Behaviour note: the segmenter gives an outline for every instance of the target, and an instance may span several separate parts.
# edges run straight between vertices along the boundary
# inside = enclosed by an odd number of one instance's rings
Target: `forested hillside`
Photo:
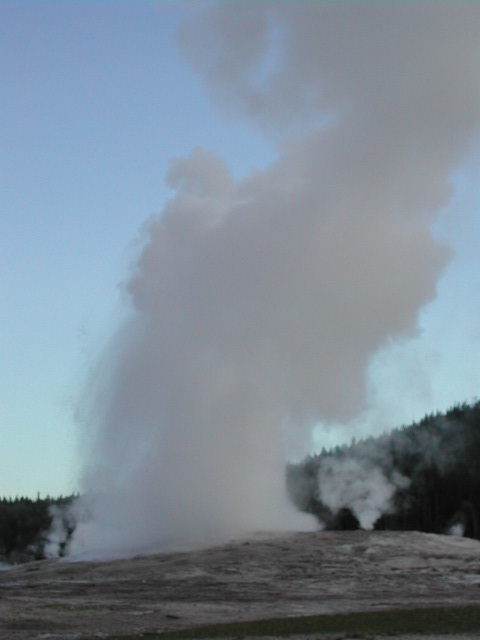
[[[300,463],[287,466],[287,487],[291,499],[300,510],[314,514],[324,528],[331,529],[346,529],[365,528],[450,533],[480,539],[480,402],[456,406],[446,413],[427,416],[420,423],[401,428],[377,438],[370,438],[311,456]],[[75,496],[32,500],[28,498],[0,499],[0,563],[16,563],[48,557],[50,553],[63,555],[75,525],[70,507]],[[56,539],[51,523],[61,528],[62,535]]]
[[[473,403],[456,406],[443,414],[426,416],[420,423],[401,428],[377,438],[370,438],[309,457],[299,464],[290,465],[287,470],[287,484],[290,496],[299,509],[314,514],[327,529],[368,528],[398,530],[415,530],[438,533],[452,533],[480,539],[480,402]]]
[[[12,499],[0,499],[0,563],[17,563],[44,558],[48,551],[49,533],[54,517],[66,513],[66,509],[75,496],[52,498],[48,497],[43,499],[39,497],[35,500],[24,497]],[[70,536],[73,531],[72,526],[68,524],[65,516],[65,530],[70,529]]]

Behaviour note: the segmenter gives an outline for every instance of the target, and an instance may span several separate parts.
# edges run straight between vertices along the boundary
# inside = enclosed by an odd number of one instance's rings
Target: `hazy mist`
[[[226,115],[258,126],[279,150],[275,163],[236,182],[228,166],[213,151],[195,147],[187,157],[173,159],[166,180],[173,193],[160,214],[147,220],[141,233],[141,251],[123,285],[132,313],[103,352],[86,385],[79,414],[84,450],[81,490],[85,497],[76,507],[80,519],[71,547],[71,553],[120,554],[142,549],[199,544],[255,530],[312,528],[313,520],[296,513],[286,500],[284,469],[286,439],[305,436],[319,420],[327,424],[349,419],[363,408],[366,368],[372,355],[391,337],[415,335],[419,310],[435,296],[437,279],[449,260],[449,248],[435,243],[429,227],[434,215],[451,198],[450,174],[459,165],[479,122],[478,6],[474,3],[380,2],[254,3],[207,4],[179,32],[179,46]]]

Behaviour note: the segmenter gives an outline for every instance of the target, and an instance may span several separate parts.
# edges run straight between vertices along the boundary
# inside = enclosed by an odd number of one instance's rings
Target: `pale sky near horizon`
[[[236,180],[268,165],[277,157],[276,140],[267,137],[244,120],[225,115],[211,100],[201,81],[177,47],[177,30],[183,19],[204,4],[137,2],[4,2],[0,4],[0,271],[1,282],[0,389],[0,496],[66,494],[76,491],[78,471],[76,409],[86,371],[126,311],[120,285],[139,250],[138,237],[145,220],[162,210],[171,193],[164,181],[171,158],[184,157],[196,146],[212,150],[226,161]],[[365,411],[346,426],[318,428],[314,440],[317,447],[334,445],[345,439],[383,431],[479,396],[480,370],[480,140],[477,136],[464,160],[451,177],[455,190],[449,205],[440,212],[432,225],[435,236],[452,246],[453,254],[438,283],[437,298],[420,311],[418,336],[389,344],[372,359]],[[300,443],[298,455],[306,452]]]

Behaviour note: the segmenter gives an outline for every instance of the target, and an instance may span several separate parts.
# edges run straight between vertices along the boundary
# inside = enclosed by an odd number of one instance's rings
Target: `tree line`
[[[369,438],[310,456],[301,462],[287,467],[287,488],[291,499],[300,510],[314,514],[326,529],[354,529],[360,527],[358,515],[347,500],[333,509],[321,500],[321,469],[333,462],[340,468],[343,460],[361,461],[363,466],[378,470],[393,489],[391,500],[373,524],[374,530],[414,530],[432,533],[453,533],[480,540],[480,400],[470,404],[456,405],[443,414],[428,415],[418,423],[402,427],[376,438]]]
[[[0,499],[0,563],[6,563],[13,564],[36,560],[44,559],[46,547],[48,543],[48,533],[52,524],[55,510],[59,512],[65,511],[71,503],[75,496],[52,498],[48,496],[42,499],[38,495],[36,501],[26,497],[6,498]],[[65,550],[61,548],[60,555]],[[74,532],[72,527],[70,534]]]
[[[361,461],[361,469],[374,469],[392,488],[392,494],[387,506],[384,505],[373,525],[375,530],[415,530],[434,533],[452,533],[480,539],[480,401],[469,404],[456,405],[445,413],[425,416],[420,422],[400,428],[376,438],[371,437],[310,456],[298,463],[288,465],[286,475],[287,492],[299,510],[315,515],[325,529],[360,529],[359,515],[347,497],[334,508],[321,499],[321,470],[326,465],[339,470],[345,461]],[[0,563],[16,563],[44,559],[48,554],[49,534],[54,518],[61,517],[66,535],[65,541],[58,546],[60,555],[64,554],[75,525],[68,508],[77,496],[29,499],[25,497],[0,499]],[[355,476],[347,481],[355,483]]]

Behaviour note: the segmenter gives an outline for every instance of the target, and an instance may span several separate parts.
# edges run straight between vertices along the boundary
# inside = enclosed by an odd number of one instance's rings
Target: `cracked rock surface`
[[[198,625],[273,617],[296,616],[423,606],[479,604],[480,600],[480,542],[464,538],[412,532],[357,532],[338,532],[261,534],[202,550],[152,555],[105,562],[44,561],[27,564],[0,571],[0,640],[58,639],[67,640],[188,628]]]

